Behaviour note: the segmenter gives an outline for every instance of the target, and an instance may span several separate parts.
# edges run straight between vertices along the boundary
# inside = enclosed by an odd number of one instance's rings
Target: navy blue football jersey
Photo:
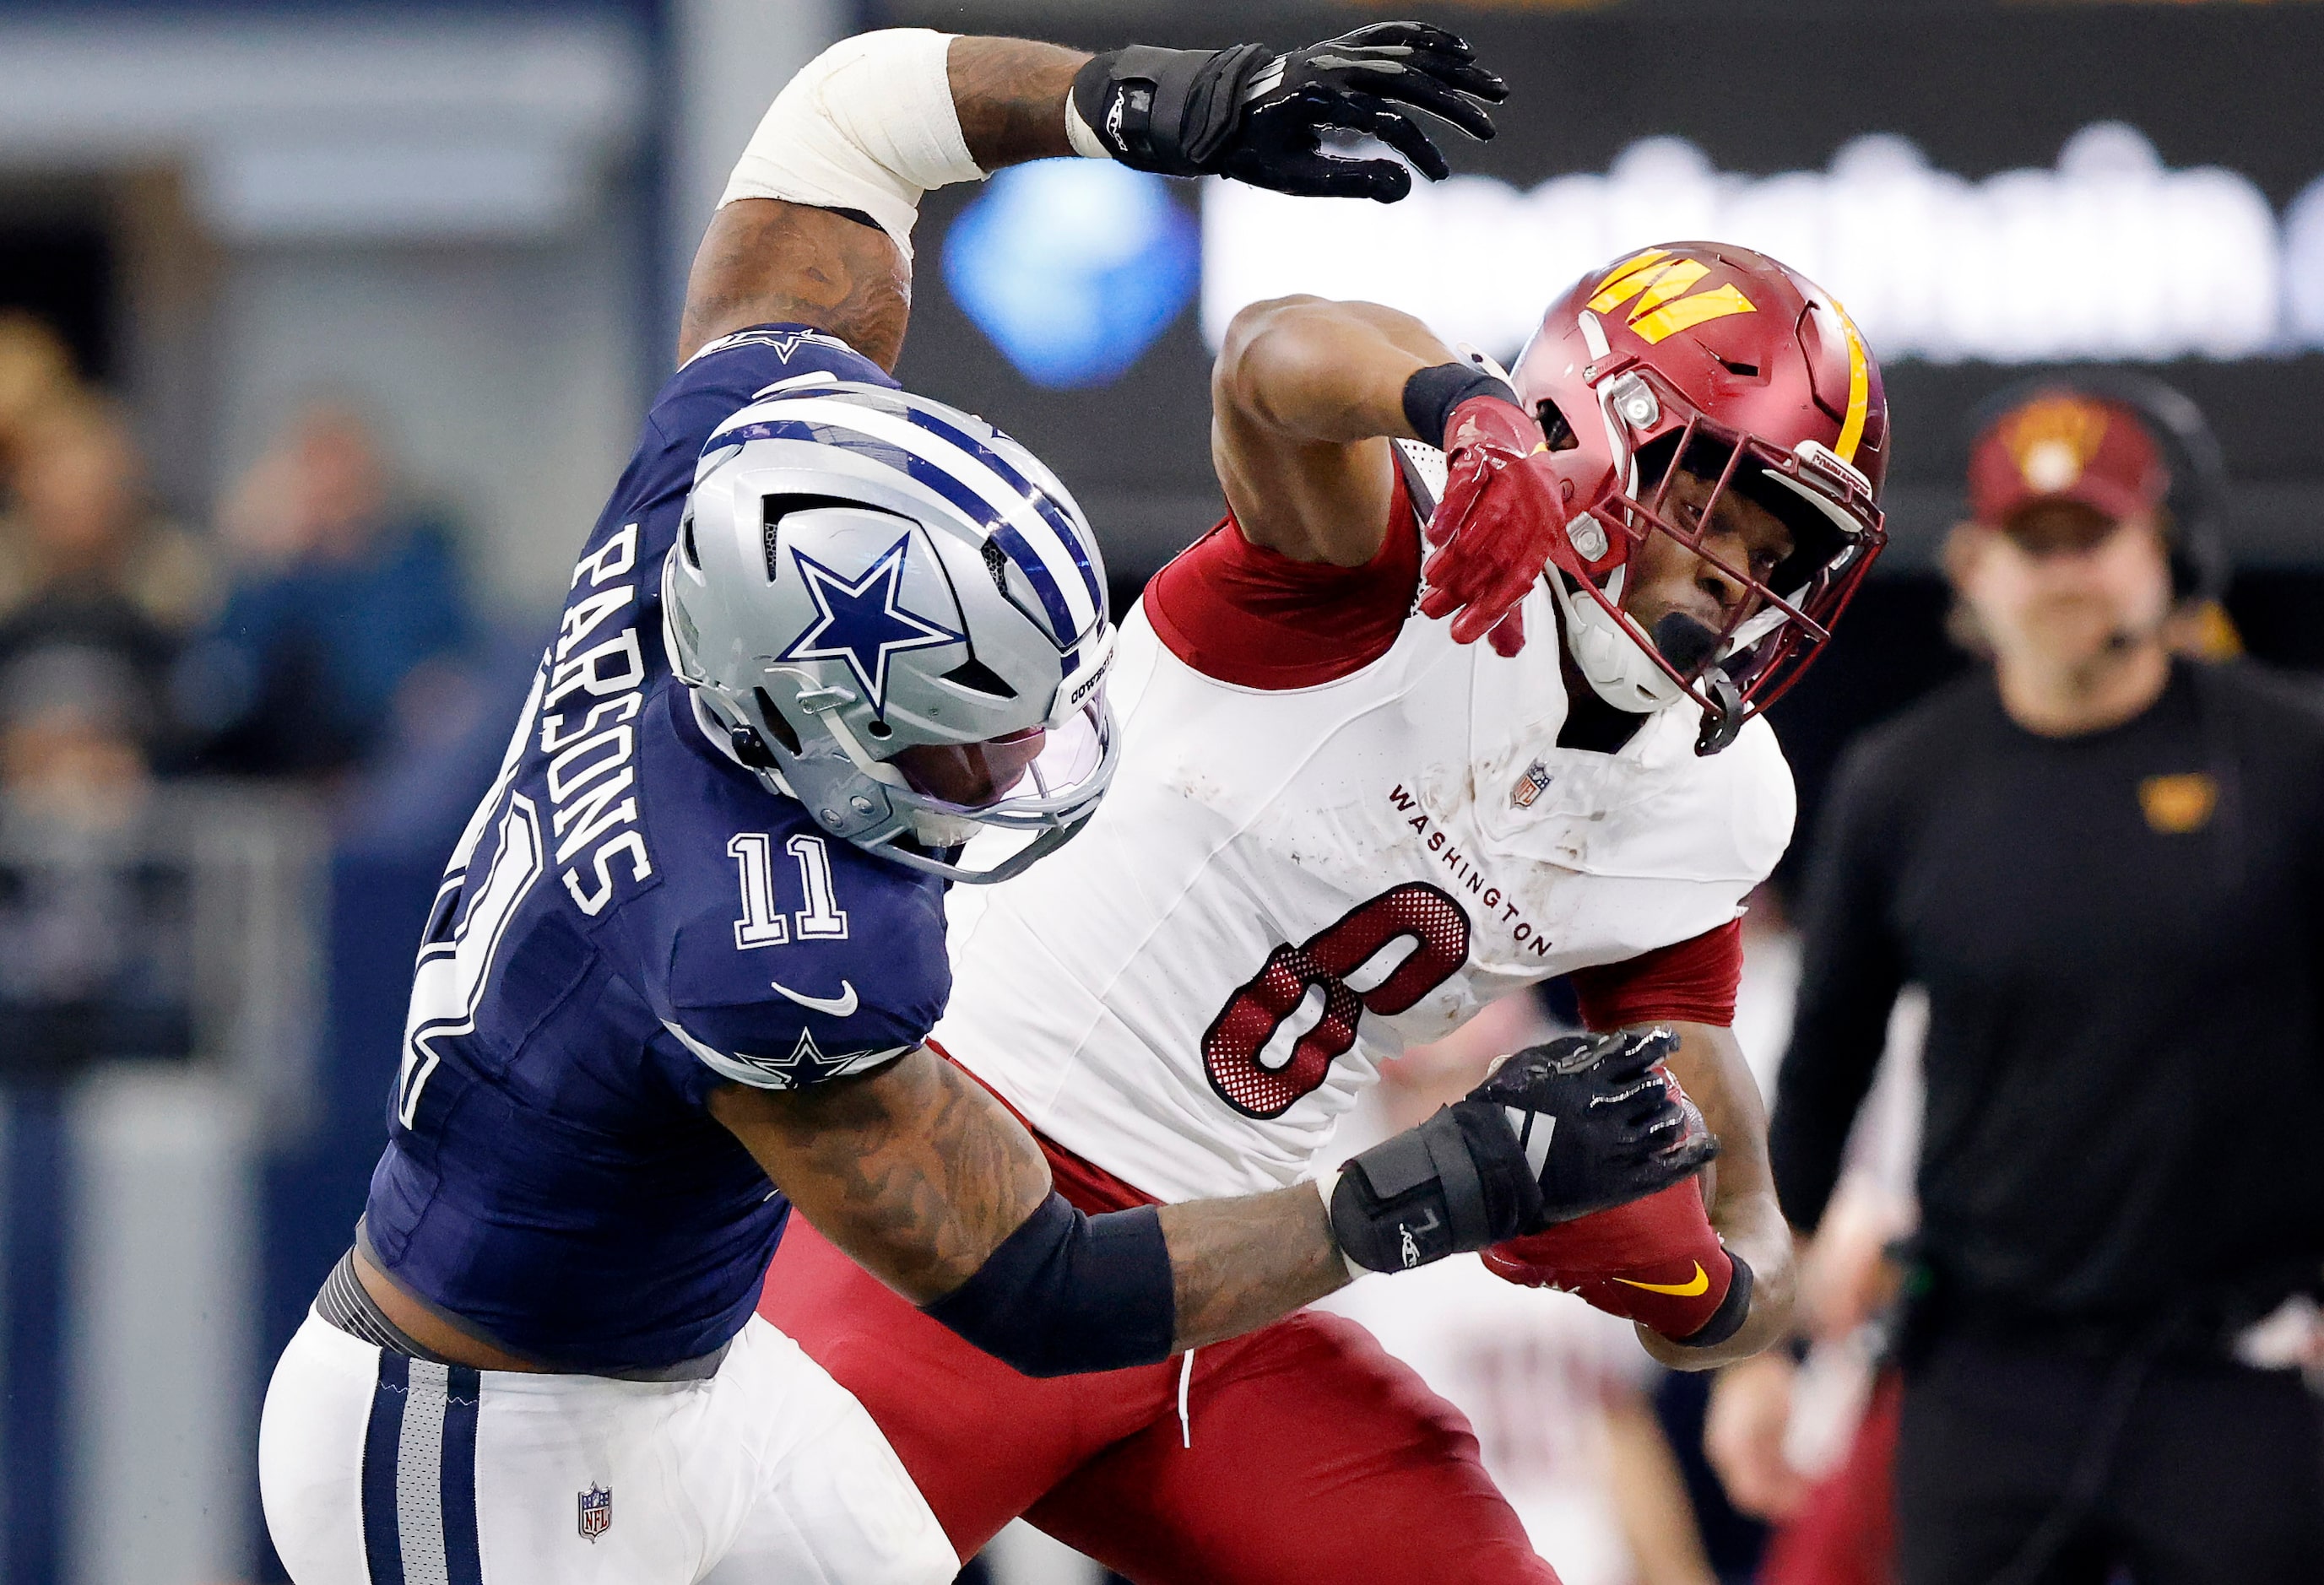
[[[659,579],[706,439],[768,387],[805,375],[895,383],[841,342],[799,327],[770,327],[727,336],[692,358],[657,397],[637,450],[576,567],[565,611],[499,776],[453,856],[421,946],[385,1150],[372,1182],[363,1230],[378,1261],[408,1288],[518,1354],[573,1369],[661,1367],[715,1349],[746,1321],[789,1212],[786,1200],[705,1104],[720,1083],[798,1087],[881,1065],[919,1044],[949,995],[941,882],[822,835],[798,803],[770,792],[705,733],[663,651]]]

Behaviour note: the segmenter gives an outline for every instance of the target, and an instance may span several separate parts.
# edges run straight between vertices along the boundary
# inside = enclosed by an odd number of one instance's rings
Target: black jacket
[[[2263,1310],[2324,1272],[2324,709],[2312,691],[2249,665],[2181,665],[2156,705],[2123,726],[2074,739],[2042,739],[2008,721],[1989,674],[1957,683],[1861,741],[1845,759],[1825,812],[1805,893],[1803,976],[1793,1039],[1778,1083],[1770,1141],[1785,1213],[1803,1228],[1821,1219],[1898,988],[1917,981],[1930,996],[1926,1113],[1919,1175],[1923,1252],[1950,1314],[2116,1327],[2196,1301],[2227,1316]]]

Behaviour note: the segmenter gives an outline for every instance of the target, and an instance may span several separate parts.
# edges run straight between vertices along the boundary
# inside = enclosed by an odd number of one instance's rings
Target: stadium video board
[[[1057,161],[1007,172],[980,190],[932,195],[922,219],[920,291],[906,376],[1039,442],[1142,572],[1214,514],[1205,443],[1207,359],[1241,304],[1293,290],[1382,299],[1499,357],[1515,355],[1549,298],[1582,270],[1659,240],[1707,236],[1760,247],[1794,264],[1845,301],[1887,367],[1899,437],[1891,494],[1904,557],[1953,511],[1967,410],[2006,379],[2080,362],[2140,363],[2182,384],[2212,413],[2243,484],[2232,525],[2245,550],[2273,561],[2324,560],[2324,456],[2306,417],[2324,403],[2324,97],[2313,94],[2309,64],[2324,57],[2324,6],[1991,5],[1717,6],[1665,1],[1566,13],[1501,8],[1447,12],[1514,88],[1491,144],[1449,142],[1457,177],[1397,205],[1289,199],[1219,183],[1179,184],[1092,161]],[[1082,15],[1047,6],[982,6],[973,23],[1086,44],[1223,42],[1232,19],[1155,5]],[[1338,31],[1373,14],[1369,8],[1317,5],[1268,10],[1260,31],[1277,42]],[[896,5],[894,20],[965,25]]]

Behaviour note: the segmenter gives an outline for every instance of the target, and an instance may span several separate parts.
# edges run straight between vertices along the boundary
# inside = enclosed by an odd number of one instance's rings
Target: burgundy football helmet
[[[1786,266],[1748,249],[1709,243],[1675,243],[1638,252],[1582,279],[1551,308],[1513,373],[1520,401],[1540,418],[1570,519],[1552,545],[1550,578],[1561,594],[1567,650],[1600,696],[1624,710],[1652,711],[1684,694],[1705,712],[1697,752],[1717,752],[1791,685],[1823,644],[1886,538],[1877,500],[1888,457],[1888,419],[1880,372],[1851,321],[1831,297]],[[1670,535],[1747,590],[1712,643],[1700,624],[1674,619],[1692,632],[1649,633],[1619,606],[1632,554],[1654,533]],[[1794,550],[1765,581],[1709,552],[1701,535],[1665,511],[1672,477],[1680,465],[1716,484],[1697,521],[1708,524],[1720,495],[1732,489],[1779,515],[1793,531]]]

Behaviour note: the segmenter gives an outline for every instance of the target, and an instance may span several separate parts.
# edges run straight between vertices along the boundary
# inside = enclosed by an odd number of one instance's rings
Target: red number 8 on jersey
[[[1452,975],[1466,959],[1471,925],[1453,898],[1434,886],[1413,881],[1397,886],[1360,905],[1305,942],[1275,948],[1257,975],[1236,991],[1205,1034],[1203,1044],[1205,1070],[1214,1089],[1231,1106],[1250,1116],[1274,1119],[1323,1083],[1332,1062],[1352,1046],[1362,1010],[1390,1016],[1407,1010]],[[1269,1064],[1260,1060],[1277,1031],[1316,988],[1323,993],[1323,1010],[1314,1027],[1294,1042],[1287,1057]],[[1380,983],[1360,993],[1346,979],[1399,937],[1415,945]]]

